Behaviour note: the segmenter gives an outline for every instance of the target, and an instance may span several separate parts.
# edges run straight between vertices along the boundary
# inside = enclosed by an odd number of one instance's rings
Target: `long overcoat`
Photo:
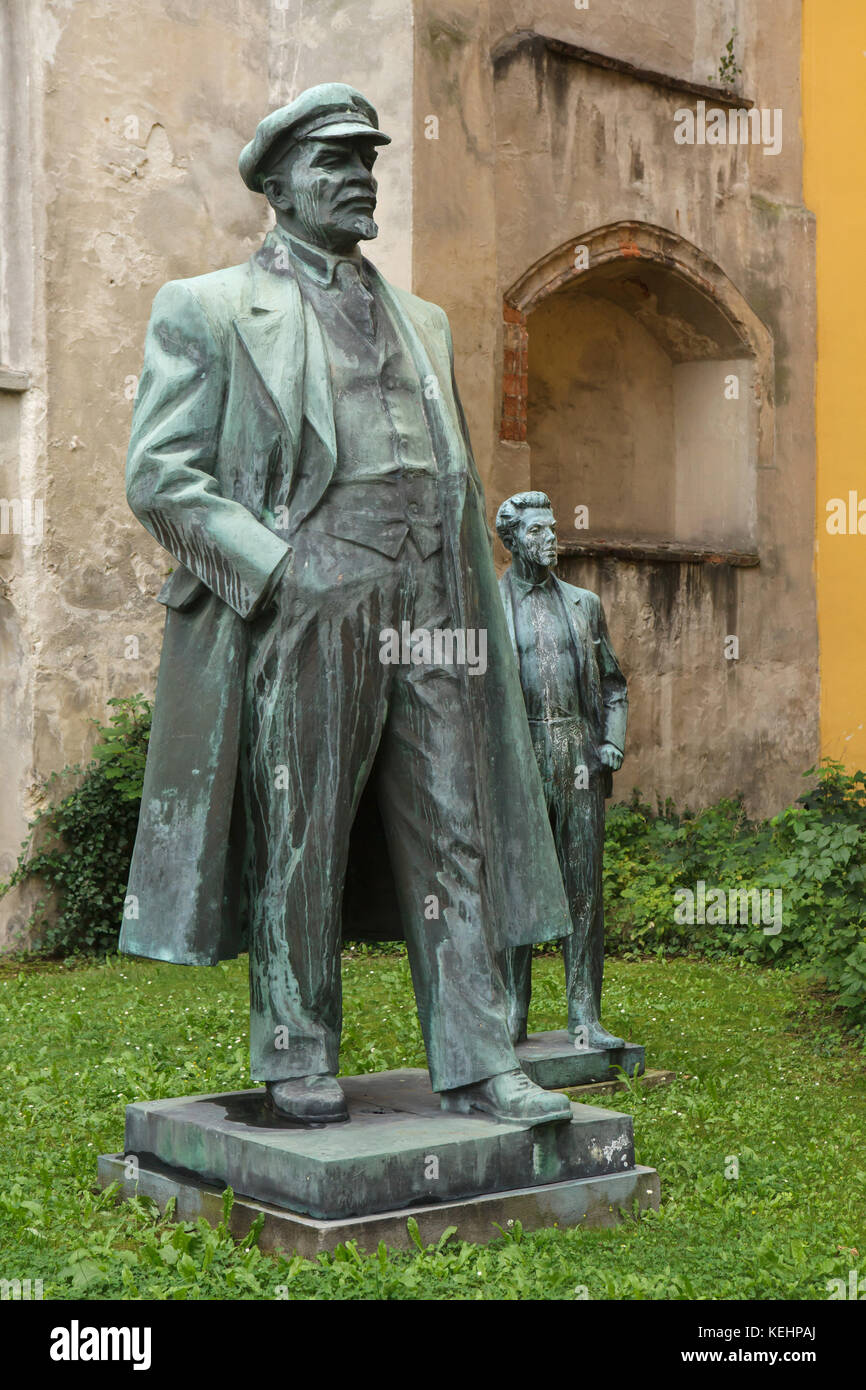
[[[240,821],[235,810],[249,621],[258,615],[276,574],[292,583],[292,537],[319,502],[335,470],[336,444],[330,377],[321,330],[271,232],[260,250],[246,264],[164,286],[155,297],[135,407],[127,466],[127,497],[134,513],[178,563],[158,598],[168,608],[140,815],[120,942],[121,951],[178,963],[212,964],[245,950]],[[461,669],[466,720],[473,732],[478,807],[486,869],[487,916],[496,948],[562,938],[571,926],[497,584],[481,486],[453,376],[453,352],[447,316],[440,308],[391,286],[365,261],[365,268],[405,338],[421,382],[438,471],[445,563],[456,627],[487,629],[487,674]],[[402,935],[384,837],[373,795],[364,795],[351,833],[343,907],[343,936],[391,940]],[[265,511],[276,469],[293,479],[285,528]],[[321,729],[322,757],[339,756],[326,725]]]

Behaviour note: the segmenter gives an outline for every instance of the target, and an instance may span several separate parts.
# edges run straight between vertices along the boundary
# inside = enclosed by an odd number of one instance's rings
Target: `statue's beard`
[[[323,197],[318,189],[302,190],[296,194],[295,215],[307,239],[312,243],[336,248],[350,236],[356,241],[374,239],[378,234],[378,226],[371,215],[361,212],[346,211],[322,215]]]

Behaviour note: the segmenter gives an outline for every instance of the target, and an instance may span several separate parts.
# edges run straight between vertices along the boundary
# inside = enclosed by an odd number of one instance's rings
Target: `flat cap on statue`
[[[278,142],[288,144],[312,137],[332,139],[365,137],[377,144],[390,144],[391,137],[378,129],[378,117],[375,108],[357,91],[346,84],[330,83],[310,87],[289,104],[271,113],[260,122],[253,138],[244,148],[239,158],[239,170],[245,185],[257,192],[261,192],[267,160]]]

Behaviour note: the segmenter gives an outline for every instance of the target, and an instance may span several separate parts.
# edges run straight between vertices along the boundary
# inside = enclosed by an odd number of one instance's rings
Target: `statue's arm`
[[[603,606],[596,595],[596,608],[594,619],[596,652],[601,683],[605,722],[604,741],[612,745],[620,754],[624,752],[628,710],[627,683],[612,647]]]
[[[291,554],[290,548],[256,519],[246,507],[221,493],[214,474],[228,381],[227,354],[217,330],[188,286],[172,281],[157,292],[147,333],[144,360],[134,411],[126,474],[127,499],[136,517],[166,550],[244,618],[252,617],[268,599]]]

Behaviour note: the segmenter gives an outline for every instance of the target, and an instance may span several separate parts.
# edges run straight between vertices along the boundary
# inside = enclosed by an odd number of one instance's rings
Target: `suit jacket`
[[[627,684],[612,647],[601,600],[594,592],[564,583],[554,573],[551,578],[562,598],[578,659],[580,707],[588,719],[591,737],[596,749],[605,741],[624,753],[628,709]],[[510,565],[500,579],[500,588],[512,649],[517,652],[514,610],[516,593]],[[612,795],[612,771],[605,767],[603,774],[605,796]]]
[[[292,537],[321,500],[335,469],[336,447],[329,370],[321,331],[272,235],[245,265],[165,285],[155,298],[134,414],[127,467],[127,495],[134,513],[179,563],[158,597],[168,610],[142,802],[119,949],[174,962],[205,964],[235,955],[245,947],[238,818],[232,816],[238,765],[248,622],[267,600],[276,582],[291,583]],[[423,393],[437,466],[444,567],[457,624],[488,631],[488,670],[482,678],[461,671],[466,717],[473,732],[480,827],[485,848],[487,909],[496,947],[556,939],[570,931],[570,921],[496,582],[483,496],[453,375],[453,351],[447,318],[440,308],[391,286],[365,261],[366,269],[407,342],[420,380],[436,379],[439,391]],[[344,934],[382,939],[402,935],[382,828],[373,798],[364,796],[352,832],[344,900]],[[275,534],[264,506],[269,475],[274,470],[301,480],[289,495],[287,539]]]

